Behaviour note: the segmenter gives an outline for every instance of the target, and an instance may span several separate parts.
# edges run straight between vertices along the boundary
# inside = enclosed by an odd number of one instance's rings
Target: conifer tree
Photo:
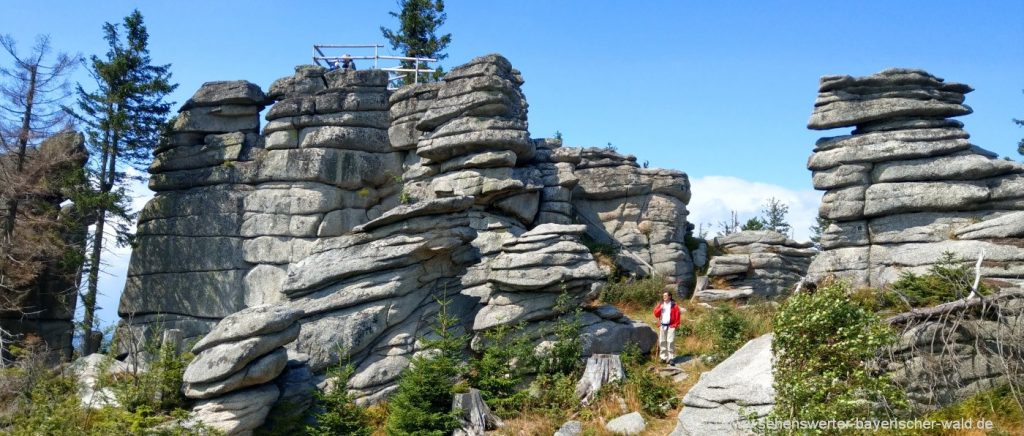
[[[786,221],[786,216],[789,211],[789,206],[774,197],[770,197],[765,203],[762,210],[763,217],[761,219],[764,223],[764,229],[771,230],[784,234],[789,234],[791,228],[790,224]]]
[[[447,17],[444,8],[444,0],[400,0],[401,12],[388,12],[391,16],[399,19],[399,29],[393,30],[381,27],[382,34],[390,42],[392,49],[399,50],[405,57],[424,57],[442,60],[449,56],[443,52],[451,42],[451,34],[436,35],[438,28],[443,25]],[[405,84],[414,83],[413,73],[405,73]],[[402,61],[402,68],[413,68],[415,64],[411,61]],[[436,80],[443,76],[443,70],[439,68],[437,72],[431,77]],[[421,63],[420,68],[425,69],[429,68],[425,63]]]
[[[393,436],[406,435],[445,436],[450,434],[460,426],[458,414],[451,410],[453,397],[457,392],[465,372],[461,352],[465,344],[465,339],[455,331],[459,320],[448,312],[449,299],[442,299],[434,328],[435,339],[424,339],[426,349],[413,358],[409,368],[402,374],[398,387],[389,404],[390,413],[386,426],[386,434]]]
[[[152,153],[165,126],[172,103],[163,99],[178,86],[170,82],[170,65],[153,65],[150,57],[148,42],[149,35],[140,12],[136,10],[123,19],[121,26],[105,22],[103,30],[109,49],[104,57],[94,56],[90,57],[90,72],[97,82],[97,88],[89,93],[79,84],[77,88],[77,107],[70,111],[86,126],[87,142],[91,150],[90,174],[94,185],[92,194],[78,200],[89,205],[94,212],[86,291],[82,299],[84,310],[82,325],[84,335],[83,348],[86,353],[96,350],[98,346],[91,338],[95,323],[94,318],[99,275],[102,264],[103,243],[108,224],[112,226],[119,245],[129,244],[132,237],[128,225],[134,218],[125,184],[133,179],[126,171],[126,165],[143,171],[152,159]]]

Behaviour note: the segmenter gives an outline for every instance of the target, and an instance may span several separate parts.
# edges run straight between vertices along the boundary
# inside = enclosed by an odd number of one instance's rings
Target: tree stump
[[[494,430],[503,425],[500,419],[491,412],[489,408],[483,400],[479,390],[475,389],[471,389],[466,393],[455,394],[453,399],[452,410],[457,410],[460,414],[461,428],[455,431],[453,436],[483,436],[487,430]]]
[[[588,404],[602,387],[604,385],[610,382],[624,379],[625,375],[619,355],[603,354],[597,354],[588,358],[585,370],[583,375],[577,384],[575,393],[584,405]]]

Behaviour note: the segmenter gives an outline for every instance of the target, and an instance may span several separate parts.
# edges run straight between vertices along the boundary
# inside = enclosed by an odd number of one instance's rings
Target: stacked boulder
[[[246,198],[242,236],[247,238],[244,244],[245,259],[256,266],[246,275],[246,302],[250,305],[282,301],[286,298],[280,291],[287,265],[305,258],[319,238],[339,236],[366,222],[398,204],[397,178],[401,175],[403,156],[392,149],[388,141],[387,73],[380,70],[351,71],[337,70],[328,72],[317,67],[299,67],[294,76],[280,79],[271,86],[269,96],[279,99],[265,115],[268,123],[263,130],[266,150],[253,181],[256,189]]]
[[[575,165],[581,162],[580,149],[563,148],[561,138],[535,140],[537,150],[533,160],[533,165],[539,171],[544,185],[541,194],[539,209],[535,222],[539,224],[551,223],[558,224],[571,224],[575,223],[572,204],[572,194],[579,181],[574,173]]]
[[[241,231],[243,219],[243,199],[252,189],[246,182],[256,173],[257,163],[254,159],[260,146],[258,115],[267,99],[257,85],[243,81],[205,83],[183,106],[172,126],[172,131],[155,151],[149,186],[156,193],[139,214],[137,244],[133,252],[118,313],[124,319],[130,319],[133,333],[152,337],[154,327],[182,329],[188,339],[207,333],[217,320],[245,308],[243,290],[245,274],[251,266],[244,255]]]
[[[205,424],[231,435],[249,434],[264,422],[268,413],[282,393],[273,381],[283,373],[289,362],[288,351],[283,347],[298,338],[300,328],[297,321],[304,313],[281,305],[265,305],[242,310],[224,318],[201,340],[191,350],[197,355],[185,370],[183,378],[185,396],[198,400],[193,408],[193,417]]]
[[[485,307],[478,312],[474,322],[474,330],[481,331],[504,324],[513,325],[520,321],[531,321],[559,316],[559,303],[565,306],[561,312],[593,302],[598,296],[601,281],[605,276],[586,246],[579,242],[579,236],[586,230],[584,225],[542,224],[516,238],[502,243],[501,251],[488,265],[488,280],[495,289]],[[558,301],[562,295],[565,301]]]
[[[706,277],[701,277],[695,290],[694,299],[705,302],[723,300],[746,299],[754,296],[768,298],[783,295],[789,291],[804,277],[813,257],[817,254],[812,243],[800,243],[790,239],[780,233],[769,230],[743,231],[715,238],[709,242],[710,249],[725,253],[711,258]]]
[[[659,275],[675,285],[680,296],[689,296],[694,284],[693,262],[686,244],[686,234],[693,229],[686,219],[688,213],[686,206],[690,199],[690,185],[686,173],[673,170],[641,168],[634,156],[620,154],[608,148],[588,148],[580,150],[574,173],[579,182],[571,198],[576,216],[587,226],[587,234],[598,243],[613,245],[619,248],[616,263],[625,270],[643,275]]]
[[[864,77],[822,76],[818,95],[808,128],[821,129],[854,126],[852,134],[819,139],[808,162],[816,189],[825,190],[819,215],[831,221],[821,239],[822,253],[816,257],[809,270],[809,278],[817,280],[834,273],[859,286],[879,287],[896,279],[902,271],[922,273],[949,251],[959,259],[974,260],[984,251],[983,276],[1018,283],[1024,272],[1024,225],[1024,167],[970,143],[962,123],[947,118],[972,113],[971,108],[963,104],[965,94],[973,90],[965,84],[947,82],[922,70],[892,69]]]
[[[158,308],[167,327],[183,329],[190,338],[204,334],[220,319],[243,308],[271,304],[298,311],[299,334],[287,347],[292,355],[282,371],[277,356],[266,361],[278,375],[274,382],[280,399],[291,398],[313,379],[323,389],[326,369],[345,357],[357,367],[347,387],[362,404],[380,401],[396,388],[397,378],[423,346],[442,307],[463,322],[457,329],[474,336],[474,346],[493,327],[524,321],[527,333],[543,347],[553,322],[567,315],[553,308],[557,296],[565,293],[569,312],[581,306],[582,337],[587,353],[616,353],[631,341],[647,352],[657,337],[644,323],[634,322],[610,306],[590,307],[605,276],[579,238],[586,227],[572,224],[572,196],[577,184],[576,165],[585,161],[582,151],[561,147],[557,140],[530,139],[520,73],[501,55],[487,55],[451,70],[441,82],[406,86],[389,95],[385,71],[330,71],[314,66],[297,67],[294,75],[275,81],[264,100],[274,100],[262,136],[255,136],[258,118],[236,132],[245,134],[239,154],[212,167],[190,169],[163,157],[154,177],[160,192],[146,207],[139,233],[145,242],[132,259],[132,280],[151,280],[157,270],[189,271],[148,294],[140,292],[150,282],[129,284],[121,307],[137,333],[155,323]],[[685,205],[689,193],[685,175],[638,169],[647,186],[628,198],[643,204],[645,220],[656,221],[651,242],[660,248],[647,260],[660,268],[676,257],[666,249],[686,232]],[[239,373],[245,365],[202,379],[188,378],[193,396],[211,396],[209,414],[228,413],[235,392],[272,393],[269,381],[235,391],[235,378],[257,380]],[[243,99],[223,97],[194,99],[196,109],[231,104],[232,110],[202,113],[239,114]],[[185,129],[172,135],[172,142],[186,143],[205,138]],[[184,181],[183,171],[197,171],[193,183],[168,188],[167,180]],[[159,222],[166,217],[183,217],[172,226]],[[197,253],[180,251],[196,240]],[[197,95],[217,94],[204,88]]]
[[[301,333],[293,348],[308,355],[310,368],[319,374],[346,357],[356,366],[356,373],[349,382],[349,388],[361,403],[376,402],[395,389],[398,375],[406,368],[420,345],[418,339],[429,333],[438,310],[437,300],[447,299],[453,315],[465,317],[466,299],[458,296],[457,279],[467,263],[474,259],[469,243],[476,235],[465,212],[473,203],[472,197],[453,197],[400,206],[340,237],[323,238],[314,245],[308,257],[290,266],[281,290],[290,300],[289,305],[305,312]],[[348,355],[338,356],[339,347]]]

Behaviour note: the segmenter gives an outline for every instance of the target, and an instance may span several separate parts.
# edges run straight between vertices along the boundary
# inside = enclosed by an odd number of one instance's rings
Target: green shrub
[[[648,415],[661,418],[665,417],[667,412],[678,406],[680,401],[674,383],[671,379],[660,376],[654,368],[641,365],[626,365],[626,372],[625,389],[634,391],[641,406],[642,412]]]
[[[169,412],[186,406],[187,400],[181,390],[182,379],[185,368],[194,357],[191,353],[177,353],[172,347],[161,347],[155,340],[145,343],[143,354],[154,357],[145,370],[102,377],[97,387],[108,387],[113,391],[114,397],[120,405],[130,412],[134,412],[140,408],[145,408],[149,410]],[[115,360],[109,355],[100,369],[100,374],[106,374],[108,366]]]
[[[20,357],[15,367],[1,370],[5,383],[15,381],[7,377],[17,377],[22,390],[17,396],[9,398],[6,406],[13,412],[0,419],[0,429],[6,434],[19,436],[61,434],[92,435],[210,435],[219,433],[200,424],[184,427],[177,423],[189,414],[181,408],[161,409],[177,404],[177,400],[162,390],[174,369],[183,361],[172,353],[163,355],[150,365],[153,375],[147,376],[143,373],[99,380],[95,389],[110,388],[119,401],[119,396],[135,403],[118,407],[105,407],[97,409],[84,409],[80,402],[78,381],[72,372],[32,365],[37,358],[29,351]],[[180,384],[180,374],[175,384],[175,392]]]
[[[963,298],[970,294],[974,279],[974,272],[971,266],[957,259],[955,253],[945,252],[936,264],[930,266],[927,274],[917,275],[910,272],[903,272],[897,281],[891,284],[885,299],[885,305],[907,310],[911,308],[927,307]],[[989,288],[979,284],[979,293],[984,295],[989,293]]]
[[[574,411],[579,409],[580,403],[575,394],[577,379],[574,375],[561,373],[539,373],[530,385],[530,396],[528,400],[526,409],[541,413],[551,418],[560,419]]]
[[[603,303],[645,308],[652,308],[661,300],[665,285],[664,279],[656,276],[641,279],[629,278],[621,278],[617,280],[608,282],[603,288],[600,299]]]
[[[751,326],[747,318],[740,315],[735,307],[726,304],[714,307],[716,308],[699,319],[695,328],[698,334],[710,340],[713,344],[711,352],[707,358],[713,362],[720,362],[733,353],[753,337],[751,333]]]
[[[504,325],[484,333],[485,346],[480,355],[471,360],[468,380],[471,386],[480,390],[482,398],[494,412],[503,417],[510,417],[512,413],[520,410],[526,401],[527,393],[520,389],[523,378],[523,365],[527,362],[532,351],[526,335],[523,334],[523,325],[518,325],[513,328]]]
[[[402,374],[397,389],[391,398],[389,406],[390,412],[385,429],[388,435],[432,435],[441,436],[450,434],[459,427],[458,414],[451,410],[453,395],[465,387],[460,382],[464,372],[461,353],[465,342],[463,337],[453,332],[459,320],[447,312],[449,300],[443,299],[439,301],[441,306],[434,329],[437,339],[424,340],[426,351],[413,358],[409,368]]]
[[[826,283],[812,294],[802,293],[793,295],[783,304],[774,321],[775,334],[773,342],[776,403],[771,419],[817,420],[866,418],[877,417],[888,413],[885,408],[896,409],[905,407],[904,394],[883,374],[876,374],[870,369],[870,365],[882,348],[895,342],[895,333],[872,312],[849,297],[847,284],[840,282]]]
[[[347,388],[348,382],[355,371],[355,367],[349,362],[342,362],[328,370],[328,377],[334,381],[334,388],[328,392],[316,391],[317,404],[322,411],[314,416],[317,425],[305,427],[305,433],[314,436],[349,435],[358,436],[370,436],[373,431],[369,424],[369,420],[363,408],[355,404]],[[339,356],[345,356],[348,354],[343,350],[338,351]]]
[[[543,355],[539,356],[534,363],[535,372],[543,374],[575,374],[581,369],[582,361],[583,345],[581,335],[581,324],[582,310],[577,307],[569,316],[569,309],[572,299],[568,293],[564,292],[557,298],[554,311],[562,315],[552,328],[547,337],[552,343],[551,347],[544,351]]]

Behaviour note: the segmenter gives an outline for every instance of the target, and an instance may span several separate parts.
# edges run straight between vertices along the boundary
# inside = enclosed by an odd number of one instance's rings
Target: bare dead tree
[[[49,36],[38,36],[36,43],[27,55],[20,55],[17,49],[16,42],[10,35],[0,35],[0,44],[13,60],[11,67],[0,68],[0,120],[0,130],[4,131],[4,154],[13,155],[13,164],[5,171],[7,178],[20,176],[23,171],[29,148],[38,145],[39,141],[69,127],[71,119],[61,106],[72,93],[67,77],[76,67],[80,56],[70,56],[64,53],[58,53],[52,63],[45,62],[51,51]],[[18,192],[2,192],[7,204],[3,224],[3,243],[0,247],[6,249],[10,244],[14,230],[19,199]],[[4,180],[3,186],[10,188],[11,184]]]
[[[70,128],[73,120],[61,107],[72,93],[67,79],[82,57],[63,53],[53,55],[49,36],[38,36],[35,45],[26,53],[19,52],[15,39],[9,35],[0,35],[0,45],[11,59],[0,66],[0,313],[9,318],[11,314],[33,315],[24,311],[29,286],[52,265],[52,260],[63,256],[65,247],[58,228],[59,202],[52,201],[63,176],[52,172],[69,167],[68,163],[82,160],[80,156],[74,156],[56,149],[41,153],[39,146],[42,141]],[[0,325],[0,350],[15,337]]]

